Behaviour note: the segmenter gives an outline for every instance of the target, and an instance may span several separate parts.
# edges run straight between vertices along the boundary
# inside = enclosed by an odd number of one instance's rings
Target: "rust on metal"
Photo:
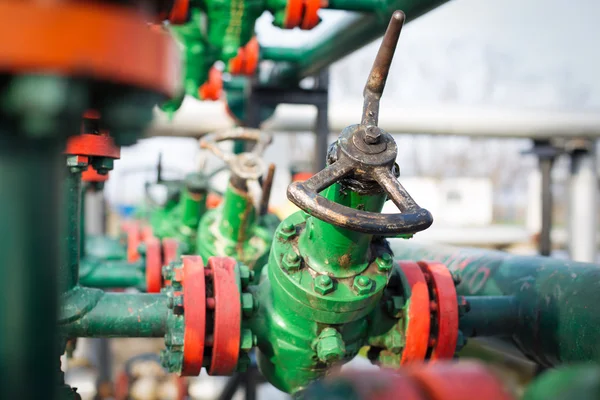
[[[393,14],[383,39],[369,76],[363,93],[364,101],[363,113],[361,125],[367,127],[373,125],[377,127],[379,110],[379,101],[382,95],[394,54],[405,18],[405,14],[401,11],[395,11]]]
[[[270,199],[271,192],[276,166],[272,162],[269,166],[267,173],[262,185],[262,194],[261,198],[258,216],[262,216],[266,215],[268,211],[268,207]]]

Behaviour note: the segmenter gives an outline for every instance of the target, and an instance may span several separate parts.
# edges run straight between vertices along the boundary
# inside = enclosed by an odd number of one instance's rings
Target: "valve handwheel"
[[[319,172],[305,182],[293,182],[288,188],[287,195],[292,202],[309,214],[333,225],[355,231],[380,235],[395,235],[419,232],[427,228],[433,223],[432,215],[416,203],[396,178],[394,172],[394,165],[397,154],[397,147],[391,135],[377,127],[380,100],[405,16],[400,10],[394,13],[383,40],[364,90],[364,106],[361,124],[352,125],[344,129],[337,142],[337,154],[334,154],[334,161],[325,169]],[[395,214],[385,214],[363,211],[343,206],[317,194],[345,177],[372,185],[376,183],[396,205],[400,212]]]
[[[200,147],[208,150],[224,161],[229,167],[233,175],[243,180],[256,180],[262,176],[266,170],[266,164],[261,157],[265,149],[272,142],[272,136],[262,131],[256,129],[240,128],[242,127],[220,133],[212,134],[206,136],[200,142]],[[238,154],[223,151],[217,144],[221,142],[230,140],[255,142],[255,146],[251,151]]]

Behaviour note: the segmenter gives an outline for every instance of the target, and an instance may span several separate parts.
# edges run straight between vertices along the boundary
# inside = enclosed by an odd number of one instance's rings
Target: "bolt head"
[[[318,358],[323,362],[329,364],[341,360],[346,353],[345,344],[339,332],[332,328],[325,328],[318,337],[316,345],[316,350]]]
[[[369,278],[367,276],[361,275],[356,277],[355,277],[353,285],[354,290],[360,295],[365,295],[369,293],[370,293],[372,286],[373,281]]]
[[[68,155],[66,161],[67,166],[70,167],[77,167],[82,168],[87,167],[88,163],[89,163],[89,159],[87,156],[75,155]]]
[[[375,144],[379,143],[381,135],[381,133],[380,129],[376,126],[374,126],[370,125],[365,128],[364,133],[364,142],[368,144]]]
[[[292,237],[296,234],[296,230],[294,225],[290,222],[284,222],[280,227],[280,228],[277,233],[279,238],[286,240],[290,239]]]
[[[334,291],[334,284],[332,280],[329,276],[325,275],[320,275],[315,278],[314,285],[314,291],[322,295],[326,295]]]
[[[283,267],[289,272],[294,272],[300,269],[301,265],[301,260],[300,256],[296,253],[294,251],[290,250],[283,256],[282,263]]]
[[[376,259],[376,262],[378,266],[379,271],[383,272],[387,272],[391,269],[393,261],[391,256],[389,253],[385,253]]]
[[[248,317],[252,316],[253,313],[255,309],[255,304],[253,295],[250,293],[242,293],[241,300],[242,305],[242,309],[244,316]]]
[[[241,264],[243,265],[239,265],[239,272],[240,276],[241,284],[243,288],[247,287],[251,280],[252,280],[251,273],[251,272],[248,266]]]
[[[240,343],[240,349],[246,352],[249,352],[255,344],[255,335],[253,335],[252,331],[248,329],[243,329],[242,332]]]

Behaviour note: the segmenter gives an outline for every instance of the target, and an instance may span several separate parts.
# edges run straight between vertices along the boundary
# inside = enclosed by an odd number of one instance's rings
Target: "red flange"
[[[302,18],[303,11],[304,7],[303,0],[288,0],[287,3],[284,24],[284,29],[292,29],[300,25]]]
[[[511,400],[512,396],[507,393],[499,379],[481,365],[473,363],[463,363],[442,362],[413,368],[407,368],[404,372],[418,382],[429,400],[477,400],[481,399],[490,400]]]
[[[21,74],[37,73],[49,71],[58,75],[88,77],[153,90],[168,96],[175,96],[179,81],[177,62],[179,52],[175,43],[168,35],[158,34],[148,29],[142,16],[134,10],[117,5],[85,1],[62,1],[59,6],[51,6],[38,1],[1,1],[0,6],[0,15],[8,15],[0,26],[0,36],[9,38],[19,31],[19,40],[3,42],[0,71]]]
[[[141,240],[145,242],[146,241],[154,237],[152,227],[149,225],[143,224],[145,225],[141,226]]]
[[[429,291],[425,277],[418,264],[411,261],[400,261],[399,266],[403,273],[410,288],[410,296],[408,299],[408,304],[405,334],[406,342],[404,349],[402,353],[401,364],[408,364],[423,361],[426,356],[429,344],[431,317]]]
[[[103,182],[107,181],[109,176],[108,174],[102,175],[97,172],[91,165],[88,165],[87,169],[82,172],[81,180],[85,182]]]
[[[213,67],[209,70],[208,79],[199,89],[199,98],[202,100],[211,100],[215,101],[220,99],[222,92],[223,87],[222,74],[219,70]]]
[[[202,367],[205,344],[206,326],[206,292],[204,266],[201,256],[182,256],[183,268],[183,277],[182,284],[183,288],[184,320],[185,324],[183,357],[182,376],[198,376]]]
[[[304,30],[309,30],[314,28],[320,21],[318,14],[318,10],[320,9],[321,4],[321,0],[304,0],[304,13],[302,21],[300,27]]]
[[[145,241],[146,247],[146,291],[149,293],[159,293],[162,287],[162,266],[161,247],[160,240],[155,237],[150,237]]]
[[[208,266],[212,273],[215,308],[214,313],[214,324],[213,343],[211,363],[208,373],[212,375],[228,375],[235,371],[239,357],[241,334],[241,309],[240,292],[235,271],[236,261],[228,257],[211,257],[208,261]]]
[[[250,76],[254,74],[258,65],[260,47],[257,38],[253,37],[245,46],[240,48],[237,55],[229,61],[229,72],[234,75],[245,75]]]
[[[85,134],[79,134],[68,138],[66,147],[65,154],[89,156],[94,157],[104,157],[116,159],[120,159],[120,148],[116,146],[113,139],[109,135]]]
[[[447,359],[453,357],[456,349],[459,328],[458,324],[459,320],[457,295],[453,278],[446,266],[440,263],[436,262],[419,261],[418,264],[427,279],[431,280],[430,284],[433,289],[434,297],[437,310],[434,310],[437,322],[437,333],[431,354],[431,360]]]
[[[131,263],[139,260],[140,256],[138,249],[141,242],[141,235],[140,226],[138,221],[130,221],[122,225],[124,229],[127,234],[127,261]]]
[[[173,7],[172,5],[171,11],[168,18],[170,24],[177,25],[183,24],[188,21],[189,5],[189,0],[174,0]]]

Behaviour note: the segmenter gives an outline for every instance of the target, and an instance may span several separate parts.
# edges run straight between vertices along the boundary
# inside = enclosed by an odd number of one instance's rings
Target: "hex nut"
[[[369,278],[367,276],[361,275],[360,276],[356,276],[353,283],[353,287],[357,294],[361,295],[365,295],[369,293],[370,293],[372,286],[373,281]]]
[[[286,240],[287,240],[296,235],[296,229],[294,225],[290,222],[284,222],[281,226],[277,233],[279,238]]]
[[[240,265],[239,266],[239,271],[241,284],[243,288],[247,287],[251,280],[252,279],[251,272],[248,266],[242,264]]]
[[[255,344],[255,336],[250,329],[243,329],[242,331],[240,343],[240,349],[246,352],[250,351]]]
[[[332,280],[329,276],[325,275],[319,275],[315,278],[314,283],[314,291],[322,295],[326,295],[334,291],[334,285]]]
[[[376,259],[376,262],[378,266],[378,270],[381,272],[387,272],[391,269],[393,262],[391,255],[389,253],[385,253]]]
[[[342,359],[346,353],[345,345],[341,335],[335,328],[328,327],[323,329],[316,341],[316,353],[319,360],[327,364],[333,363]]]
[[[282,263],[284,268],[290,272],[296,271],[300,268],[301,264],[301,258],[298,254],[291,250],[290,250],[283,256]]]
[[[251,317],[254,312],[255,308],[255,304],[253,295],[250,293],[242,293],[241,297],[242,309],[243,313],[245,317]]]

